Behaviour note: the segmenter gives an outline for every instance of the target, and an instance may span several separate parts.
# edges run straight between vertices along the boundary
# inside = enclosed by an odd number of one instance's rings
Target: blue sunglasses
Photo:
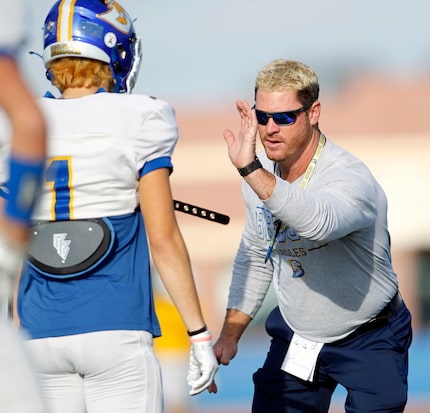
[[[305,111],[311,107],[313,102],[296,110],[282,112],[278,112],[272,113],[266,112],[256,109],[254,104],[253,109],[255,109],[258,124],[262,125],[266,125],[271,117],[277,125],[291,125],[295,123],[297,119],[298,114]]]

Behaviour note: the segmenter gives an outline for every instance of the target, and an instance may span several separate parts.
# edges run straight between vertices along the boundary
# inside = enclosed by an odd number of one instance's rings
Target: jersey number
[[[72,161],[71,157],[63,157],[59,158],[51,158],[48,160],[45,178],[51,189],[52,197],[51,212],[52,220],[69,220],[73,219],[73,211],[72,202],[73,198],[72,177]]]

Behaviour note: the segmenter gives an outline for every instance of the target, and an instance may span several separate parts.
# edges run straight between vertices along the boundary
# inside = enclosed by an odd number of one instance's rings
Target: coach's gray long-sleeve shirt
[[[293,331],[310,340],[328,343],[341,339],[374,316],[387,304],[397,291],[398,281],[391,264],[390,239],[387,227],[387,202],[384,192],[366,166],[358,159],[332,142],[327,140],[310,180],[305,189],[301,189],[302,176],[291,184],[278,177],[273,194],[268,200],[261,201],[245,181],[241,192],[246,203],[247,219],[235,262],[227,307],[240,310],[254,317],[260,307],[272,280],[282,316]],[[264,260],[274,229],[274,220],[282,221],[281,231],[277,237],[273,252],[266,264]],[[265,169],[276,173],[275,164],[263,152],[258,155]]]

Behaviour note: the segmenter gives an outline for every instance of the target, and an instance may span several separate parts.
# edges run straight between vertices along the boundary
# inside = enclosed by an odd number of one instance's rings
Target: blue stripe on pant
[[[283,320],[278,307],[273,310],[266,321],[266,330],[272,338],[270,349],[263,367],[253,374],[254,387],[253,413],[328,413],[331,397],[337,385],[340,384],[347,389],[345,408],[346,413],[394,413],[403,412],[407,398],[408,350],[412,340],[411,315],[404,302],[388,321],[386,325],[333,345],[328,344],[324,345],[319,356],[316,375],[313,383],[303,381],[285,372],[280,369],[293,333]]]

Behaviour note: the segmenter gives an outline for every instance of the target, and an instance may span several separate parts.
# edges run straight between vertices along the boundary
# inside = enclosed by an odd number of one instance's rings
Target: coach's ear
[[[317,99],[312,105],[310,109],[310,122],[312,126],[318,125],[320,115],[321,107],[320,103]]]

